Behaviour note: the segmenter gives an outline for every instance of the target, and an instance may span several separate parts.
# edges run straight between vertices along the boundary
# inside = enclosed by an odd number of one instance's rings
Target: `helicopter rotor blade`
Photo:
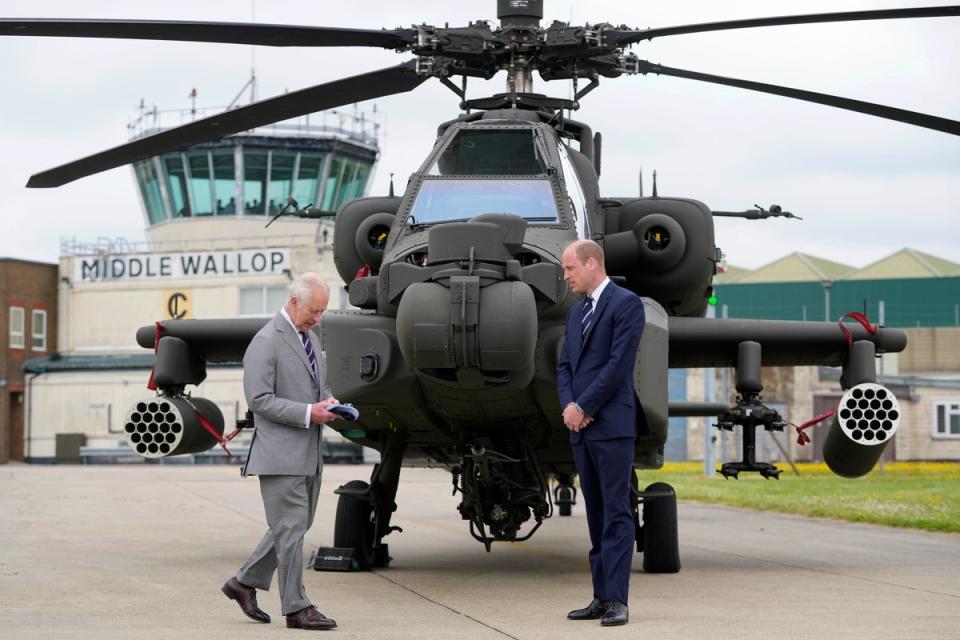
[[[33,175],[26,185],[32,188],[56,187],[80,178],[186,146],[303,115],[352,103],[410,91],[427,79],[416,74],[414,60],[404,64],[311,87],[258,102],[155,134]]]
[[[918,8],[841,12],[799,15],[725,21],[639,30],[630,30],[612,29],[603,31],[604,42],[609,45],[621,46],[659,37],[715,31],[772,26],[819,23],[911,18],[940,17],[960,17],[960,6],[939,6]]]
[[[0,19],[0,36],[36,36],[137,39],[242,44],[269,46],[362,46],[395,49],[405,49],[417,41],[416,31],[411,29],[373,30],[269,24],[142,20],[46,19]]]
[[[935,116],[857,100],[781,86],[708,74],[665,66],[640,60],[639,65],[639,73],[646,74],[650,73],[676,77],[735,87],[807,101],[884,118],[955,135],[960,135],[960,122]]]

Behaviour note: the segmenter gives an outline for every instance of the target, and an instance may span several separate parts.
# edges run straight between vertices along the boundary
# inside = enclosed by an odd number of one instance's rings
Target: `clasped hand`
[[[570,431],[578,432],[588,426],[594,419],[587,415],[577,407],[576,403],[570,403],[565,407],[563,414],[564,423]]]
[[[336,398],[331,397],[320,401],[311,405],[311,411],[310,418],[312,423],[326,423],[334,420],[343,419],[338,415],[327,410],[327,407],[340,403]]]

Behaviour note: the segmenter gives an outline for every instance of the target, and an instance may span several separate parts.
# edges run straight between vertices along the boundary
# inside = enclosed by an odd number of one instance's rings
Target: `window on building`
[[[935,403],[935,414],[934,437],[949,437],[960,438],[960,401],[943,401]]]
[[[211,153],[211,163],[213,168],[217,209],[217,215],[237,215],[236,192],[235,159],[233,150],[215,151]]]
[[[214,188],[211,178],[211,165],[209,153],[205,151],[195,151],[185,154],[188,163],[189,173],[189,185],[193,216],[208,216],[213,214]]]
[[[344,164],[341,159],[336,157],[331,160],[329,172],[326,178],[326,183],[324,189],[323,203],[321,208],[325,210],[331,210],[335,208],[336,194]]]
[[[301,156],[293,196],[300,206],[311,206],[317,203],[319,180],[324,158],[323,154],[303,152]]]
[[[44,310],[32,310],[32,328],[31,332],[32,338],[32,351],[47,351],[47,312]]]
[[[154,225],[166,220],[167,216],[164,206],[158,178],[152,158],[134,164],[135,171],[150,224]]]
[[[273,216],[285,205],[292,192],[294,167],[297,154],[293,153],[272,151],[270,162],[270,179],[267,194],[267,214]]]
[[[268,156],[267,152],[251,151],[245,151],[243,159],[244,163],[244,214],[263,215],[267,191],[268,175]]]
[[[174,218],[191,217],[192,213],[187,194],[187,183],[186,166],[182,155],[178,153],[164,156],[163,161],[163,166],[166,176],[168,193]]]
[[[250,287],[240,288],[239,295],[238,316],[243,317],[254,317],[273,316],[286,301],[287,291],[286,286],[267,286],[265,287]]]
[[[24,317],[24,309],[21,307],[10,307],[9,322],[9,348],[24,348],[25,344]]]

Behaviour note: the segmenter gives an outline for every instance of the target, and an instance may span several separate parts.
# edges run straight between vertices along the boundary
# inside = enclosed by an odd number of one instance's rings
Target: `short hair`
[[[293,280],[287,288],[288,292],[288,299],[296,297],[298,304],[306,304],[311,296],[316,292],[320,292],[324,293],[329,297],[330,292],[329,287],[323,277],[313,272],[305,272]]]
[[[600,266],[604,266],[604,256],[603,249],[595,241],[586,239],[578,240],[571,244],[574,249],[578,261],[585,264],[589,258],[594,258]]]

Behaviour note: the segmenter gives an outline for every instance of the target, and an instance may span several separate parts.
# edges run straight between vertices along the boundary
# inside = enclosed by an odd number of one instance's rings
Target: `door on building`
[[[10,394],[8,431],[9,437],[8,445],[9,457],[11,461],[24,461],[24,392],[13,392]]]
[[[813,428],[812,443],[814,450],[813,461],[818,462],[823,462],[823,448],[833,419],[826,419]],[[836,409],[841,397],[840,393],[836,394],[814,395],[814,415],[817,416]],[[883,462],[895,462],[896,435],[890,441],[883,454]]]

